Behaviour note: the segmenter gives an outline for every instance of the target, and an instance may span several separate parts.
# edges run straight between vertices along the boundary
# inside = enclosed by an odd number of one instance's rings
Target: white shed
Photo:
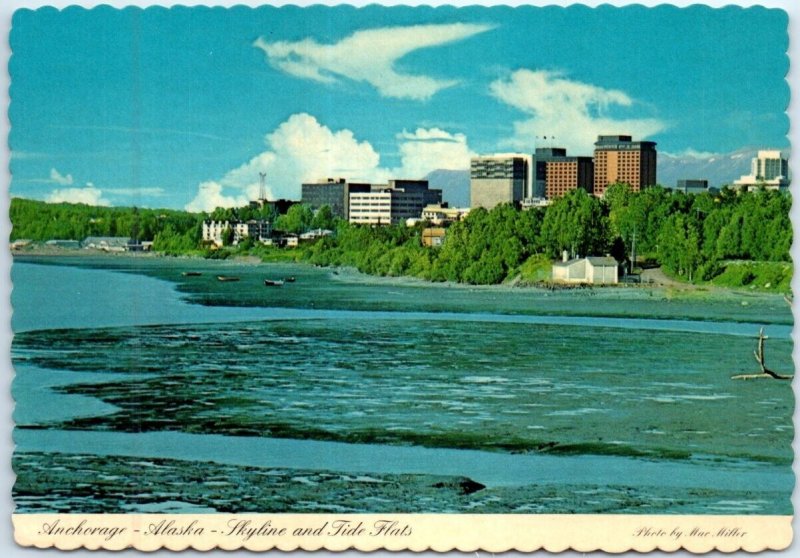
[[[552,273],[552,279],[557,282],[570,283],[611,284],[617,284],[619,280],[618,276],[619,266],[618,262],[612,257],[589,257],[585,258],[578,258],[553,264]]]

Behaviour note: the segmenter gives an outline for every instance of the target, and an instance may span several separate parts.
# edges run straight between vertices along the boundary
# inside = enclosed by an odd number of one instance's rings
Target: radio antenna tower
[[[266,172],[259,172],[260,179],[259,200],[262,203],[266,201]]]

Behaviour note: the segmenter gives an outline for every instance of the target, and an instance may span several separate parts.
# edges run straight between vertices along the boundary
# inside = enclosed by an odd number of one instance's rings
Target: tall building
[[[349,198],[351,192],[370,192],[372,185],[361,183],[351,183],[342,178],[326,178],[313,183],[302,183],[302,203],[309,205],[313,209],[318,209],[324,205],[328,205],[331,209],[333,216],[343,219],[347,219],[349,214]]]
[[[565,148],[537,148],[535,157],[536,173],[536,180],[534,184],[534,198],[543,198],[551,199],[563,196],[569,191],[581,188],[592,194],[594,183],[594,165],[591,157],[568,156]]]
[[[761,150],[757,152],[757,157],[752,159],[751,166],[751,173],[742,177],[734,182],[734,186],[746,189],[760,186],[762,185],[769,189],[784,189],[788,187],[790,182],[789,177],[788,161],[778,150]]]
[[[531,196],[534,159],[533,155],[517,154],[480,155],[471,159],[470,178],[470,206],[491,209],[500,203],[520,203],[524,198]]]
[[[624,183],[629,185],[632,191],[637,192],[646,187],[656,185],[656,169],[657,159],[655,142],[643,141],[632,141],[631,136],[615,135],[613,136],[598,136],[598,140],[595,144],[594,161],[594,195],[602,196],[608,186],[618,183]]]

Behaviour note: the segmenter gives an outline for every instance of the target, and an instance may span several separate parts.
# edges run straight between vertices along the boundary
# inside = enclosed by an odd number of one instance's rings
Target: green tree
[[[697,268],[703,261],[700,249],[700,236],[696,222],[679,213],[675,213],[666,220],[659,236],[658,251],[659,260],[665,268],[680,276],[686,277],[690,282],[694,280],[694,275]]]
[[[311,229],[333,230],[335,226],[335,218],[329,205],[326,204],[322,206],[315,212],[310,224]]]
[[[604,253],[609,246],[608,219],[604,212],[601,202],[581,189],[577,189],[568,193],[548,207],[542,225],[542,239],[548,254],[552,257],[559,257],[562,251],[566,250],[572,256],[583,256]]]
[[[290,207],[286,214],[278,217],[275,223],[275,228],[284,231],[297,234],[304,233],[310,228],[313,217],[313,212],[309,206],[304,204],[295,204]]]
[[[223,246],[233,246],[235,239],[235,231],[232,226],[228,225],[223,231],[221,237],[222,235],[222,240]]]

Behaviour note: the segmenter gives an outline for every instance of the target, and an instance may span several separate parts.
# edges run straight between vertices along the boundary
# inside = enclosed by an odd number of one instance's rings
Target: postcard
[[[786,549],[792,543],[794,435],[791,182],[789,128],[789,13],[771,6],[451,6],[19,7],[10,28],[10,223],[14,447],[13,527],[17,545],[37,548],[461,551],[754,551]]]

